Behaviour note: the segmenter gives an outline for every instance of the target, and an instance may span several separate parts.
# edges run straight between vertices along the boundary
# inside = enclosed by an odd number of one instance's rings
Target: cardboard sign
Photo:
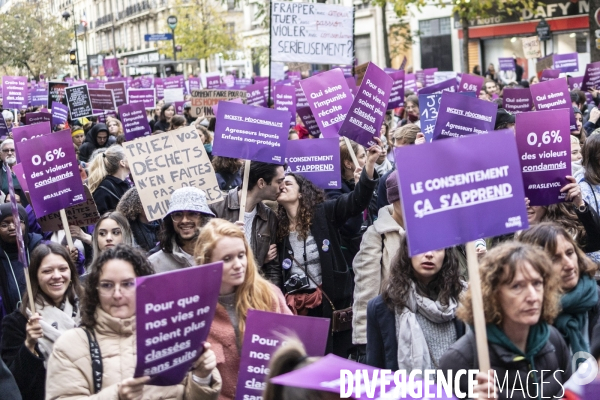
[[[441,98],[438,117],[434,128],[432,140],[445,139],[451,137],[460,137],[473,134],[485,134],[494,130],[498,106],[494,103],[476,98],[472,98],[459,93],[444,92]]]
[[[276,85],[274,89],[273,95],[274,105],[274,109],[282,111],[286,111],[290,116],[290,126],[295,125],[296,117],[296,90],[294,86],[284,85]]]
[[[569,116],[569,109],[559,109],[557,110],[520,113],[516,117],[516,137],[522,171],[525,194],[530,200],[531,205],[544,206],[564,201],[567,192],[561,194],[560,189],[568,183],[566,176],[572,174],[571,167]]]
[[[217,116],[213,146],[213,154],[224,157],[237,158],[279,164],[283,164],[285,156],[289,129],[289,112],[256,107],[224,101],[219,103],[219,112]]]
[[[394,149],[410,256],[463,243],[484,237],[490,237],[528,228],[522,179],[516,143],[512,130],[503,130],[487,135],[472,135],[458,139],[450,139],[419,146],[408,146]]]
[[[89,93],[90,99],[93,109],[104,110],[116,110],[116,104],[112,90],[108,89],[89,89]]]
[[[315,137],[319,137],[321,134],[317,123],[309,107],[297,108],[297,113],[305,127],[308,131],[311,136]],[[334,140],[338,138],[333,137]]]
[[[70,85],[66,82],[59,81],[61,82],[48,82],[48,99],[47,104],[51,106],[53,102],[61,103],[66,106],[67,105],[65,93],[65,89]]]
[[[27,77],[17,76],[2,76],[2,89],[3,109],[19,109],[23,106],[28,106],[28,86]]]
[[[311,110],[320,130],[324,137],[338,137],[338,132],[341,127],[352,104],[353,98],[342,71],[339,69],[334,69],[303,80],[300,83],[309,104]]]
[[[271,2],[271,57],[272,61],[289,62],[299,62],[317,64],[352,64],[353,56],[354,12],[352,7],[330,4],[312,3]]]
[[[25,124],[28,125],[36,124],[42,122],[49,122],[53,119],[52,118],[51,114],[47,112],[39,112],[35,113],[26,113],[25,116]]]
[[[81,203],[65,209],[69,226],[75,226],[84,227],[96,224],[100,218],[94,199],[87,186],[84,185],[85,195],[85,201]],[[37,220],[43,232],[52,232],[64,229],[59,212],[55,212],[37,219]]]
[[[587,64],[581,86],[582,91],[586,92],[590,89],[594,89],[600,87],[600,61],[596,62]]]
[[[205,116],[207,117],[215,115],[213,111],[213,106],[218,104],[221,101],[228,101],[239,97],[246,104],[246,90],[201,90],[192,92],[191,105],[190,114],[194,117]]]
[[[526,59],[535,59],[541,57],[540,41],[538,36],[534,36],[530,37],[526,37],[520,39],[522,40],[523,51]]]
[[[23,142],[14,142],[21,158],[20,161],[24,169],[33,207],[38,217],[42,217],[49,214],[85,201],[85,194],[71,137],[71,133],[69,129],[30,139]]]
[[[152,131],[148,122],[145,109],[143,103],[134,103],[132,104],[123,105],[118,107],[119,115],[120,115],[123,128],[123,132],[127,141],[131,141],[140,137],[151,135]]]
[[[515,114],[532,111],[533,107],[533,102],[530,89],[528,88],[519,89],[515,88],[505,88],[503,91],[503,108],[512,113]]]
[[[304,176],[317,186],[324,189],[340,189],[342,186],[340,166],[341,164],[339,139],[335,138],[324,138],[319,141],[317,147],[311,140],[298,140],[288,141],[285,162],[288,167],[287,172],[297,173]]]
[[[577,130],[576,123],[574,114],[572,110],[572,105],[567,83],[565,78],[555,79],[533,85],[530,88],[532,97],[536,110],[540,111],[560,109],[566,108],[570,110],[570,127],[571,131]]]
[[[354,99],[343,123],[338,133],[368,148],[376,144],[374,138],[380,137],[380,129],[385,116],[393,83],[393,79],[387,74],[373,63],[370,63],[359,89],[358,93]]]
[[[145,213],[150,222],[164,217],[167,211],[172,192],[180,187],[189,186],[196,187],[205,191],[208,203],[213,203],[222,199],[222,193],[219,188],[213,168],[199,136],[194,126],[188,126],[163,134],[139,138],[132,142],[125,142],[124,146],[132,174],[134,178]]]
[[[120,106],[127,103],[126,86],[125,82],[112,82],[105,84],[105,89],[112,90],[115,104],[116,108]]]
[[[330,321],[323,318],[307,317],[281,314],[254,310],[250,309],[247,314],[246,327],[240,360],[240,366],[236,391],[235,400],[245,400],[261,395],[265,386],[268,373],[269,360],[283,343],[284,335],[296,337],[303,343],[309,356],[321,356],[325,353]]]
[[[136,278],[136,339],[137,359],[134,377],[151,376],[150,385],[168,386],[180,384],[193,365],[203,352],[203,343],[207,339],[215,312],[222,278],[223,262],[219,262]]]
[[[65,95],[70,114],[72,119],[79,118],[88,117],[93,115],[93,110],[87,85],[72,86],[65,88]]]
[[[571,72],[576,72],[579,70],[578,65],[578,53],[568,53],[566,54],[557,54],[553,56],[553,69],[559,70],[564,73]]]
[[[146,109],[151,109],[155,108],[155,89],[128,89],[127,93],[128,97],[128,104],[142,103]]]

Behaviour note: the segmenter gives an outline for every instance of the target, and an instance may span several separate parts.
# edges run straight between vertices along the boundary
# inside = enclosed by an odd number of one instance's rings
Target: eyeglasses
[[[3,222],[1,223],[0,224],[0,229],[5,230],[6,230],[12,225],[14,227],[16,227],[16,225],[12,222],[9,223]],[[24,224],[24,221],[20,221],[20,224]]]
[[[182,221],[184,217],[184,216],[189,220],[196,222],[200,220],[202,216],[202,214],[198,212],[186,211],[182,212],[174,212],[170,214],[173,221],[173,222],[178,223]]]
[[[2,149],[2,152],[5,153],[15,153],[15,149]]]
[[[127,281],[116,284],[112,282],[100,282],[97,288],[101,296],[111,296],[115,293],[117,286],[119,289],[121,294],[128,295],[126,294],[131,294],[134,290],[136,286],[135,281],[131,280],[132,281]]]

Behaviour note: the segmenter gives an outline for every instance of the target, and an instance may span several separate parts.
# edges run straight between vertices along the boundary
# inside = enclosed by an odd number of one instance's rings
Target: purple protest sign
[[[121,75],[119,63],[117,58],[104,58],[103,61],[105,76],[110,77],[120,77]]]
[[[224,101],[220,101],[219,106],[219,112],[217,116],[213,149],[213,155],[272,163],[282,164],[285,157],[289,127],[289,112],[256,107]]]
[[[444,92],[441,98],[438,117],[435,126],[432,140],[445,139],[451,137],[460,137],[473,134],[485,134],[494,130],[498,106],[494,103],[456,93]]]
[[[163,78],[164,86],[165,89],[183,88],[185,87],[184,82],[184,76],[182,75],[176,75],[178,76],[173,76],[165,78]]]
[[[429,68],[423,70],[423,87],[428,87],[435,84],[435,75],[434,75],[438,70],[438,68]]]
[[[29,190],[25,176],[25,175],[22,164],[18,163],[12,166],[12,171],[17,179],[23,191],[28,192]]]
[[[446,92],[446,91],[451,92],[457,92],[457,88],[458,84],[455,78],[452,78],[423,88],[418,91],[418,95],[425,94],[430,94]]]
[[[188,80],[189,91],[190,93],[193,91],[202,89],[200,77],[189,77]]]
[[[570,90],[581,90],[583,80],[584,76],[574,77],[568,76],[567,78],[568,86]]]
[[[244,89],[247,91],[247,104],[255,106],[264,107],[266,106],[266,102],[265,89],[268,85],[268,81],[261,81],[248,86]]]
[[[405,74],[405,85],[404,83],[405,92],[408,91],[416,92],[417,90],[415,74],[413,73],[407,73],[409,74]]]
[[[31,105],[35,107],[36,106],[40,106],[47,107],[48,105],[48,90],[41,88],[36,88],[31,91],[30,90],[31,98]]]
[[[183,116],[184,110],[185,101],[175,101],[177,102],[173,102],[173,104],[175,108],[175,113]]]
[[[234,79],[234,87],[237,88],[242,89],[252,84],[252,80],[248,78],[242,78],[238,79]]]
[[[13,138],[16,143],[23,142],[33,138],[39,137],[48,134],[52,132],[51,126],[49,121],[44,121],[36,124],[20,126],[12,129]],[[16,150],[17,156],[20,161],[18,150]]]
[[[303,90],[315,119],[324,137],[338,137],[338,133],[352,104],[353,98],[342,71],[339,69],[334,69],[300,81],[300,85]]]
[[[499,59],[498,57],[499,67],[499,71],[515,71],[516,69],[515,65],[515,61],[513,57],[500,57]]]
[[[394,148],[409,248],[411,256],[431,250],[452,246],[484,237],[490,237],[528,228],[524,200],[523,185],[514,134],[509,129],[488,135],[473,135],[463,138],[432,143],[420,146]],[[464,101],[470,98],[462,97]]]
[[[217,305],[223,270],[223,262],[204,265],[136,278],[136,339],[137,359],[134,377],[151,376],[149,384],[159,386],[168,386],[180,384],[193,364],[203,353],[202,347],[208,336]]]
[[[503,108],[510,112],[515,114],[525,112],[531,111],[533,108],[533,102],[530,89],[528,88],[516,89],[518,88],[505,88],[503,91]]]
[[[390,95],[390,97],[387,109],[390,110],[400,107],[404,106],[404,97],[405,89],[404,85],[405,81],[405,73],[402,69],[402,71],[396,71],[389,74],[389,76],[393,79],[393,83]]]
[[[154,87],[156,91],[155,96],[156,99],[163,99],[165,86],[162,78],[155,78],[154,81]]]
[[[339,136],[344,136],[368,148],[376,144],[375,138],[380,137],[380,129],[384,119],[393,83],[393,79],[375,64],[371,62],[368,66],[361,84],[359,88],[358,93],[353,102],[339,131]]]
[[[14,142],[18,149],[30,192],[33,207],[38,218],[85,201],[85,192],[80,175],[70,130],[65,130],[30,139],[24,142]]]
[[[113,91],[114,102],[116,107],[118,107],[127,103],[126,91],[126,87],[125,82],[113,82],[105,84],[105,89]]]
[[[87,85],[82,85],[72,86],[65,88],[65,95],[71,118],[72,119],[87,117],[93,115],[93,108],[91,102]]]
[[[243,102],[241,98],[234,98],[236,99],[227,100],[225,101],[233,102],[231,103],[243,104]],[[218,103],[214,105],[213,104],[212,108],[215,116],[218,115],[218,109],[219,103]]]
[[[317,186],[324,189],[341,189],[340,154],[339,139],[335,138],[323,138],[319,140],[318,145],[309,140],[294,140],[288,142],[285,161],[288,167],[287,172],[297,173],[304,176]]]
[[[600,87],[600,61],[596,61],[598,62],[588,63],[586,67],[581,87],[582,91],[586,92],[590,89],[594,89]]]
[[[42,122],[50,122],[52,118],[50,113],[46,112],[39,112],[35,113],[26,113],[25,116],[25,124],[27,125],[31,125],[36,124]]]
[[[422,133],[423,133],[427,142],[432,142],[433,134],[439,111],[441,97],[441,93],[436,93],[434,94],[419,94],[420,125]]]
[[[112,90],[108,89],[89,89],[89,93],[90,99],[93,109],[106,110],[116,110],[115,100],[113,94]]]
[[[296,111],[301,120],[311,136],[315,137],[319,137],[321,134],[319,127],[309,107],[296,108],[298,109]],[[339,138],[332,138],[337,140]]]
[[[298,338],[304,345],[308,356],[324,356],[329,330],[329,320],[322,318],[295,316],[254,310],[249,310],[247,315],[246,326],[240,359],[240,366],[236,391],[235,400],[244,400],[254,398],[261,395],[264,388],[268,372],[269,363],[268,361],[282,344],[284,335]]]
[[[550,69],[546,69],[544,70],[543,70],[540,78],[540,82],[543,82],[551,80],[556,79],[558,78],[561,72],[560,70]]]
[[[559,109],[566,108],[570,110],[570,127],[571,131],[577,130],[574,113],[572,111],[570,93],[568,89],[566,78],[561,78],[539,83],[531,86],[530,89],[535,107],[538,111]]]
[[[578,53],[568,53],[566,54],[557,54],[553,56],[553,69],[559,70],[564,73],[571,72],[576,72],[579,70],[578,65]]]
[[[215,89],[219,87],[221,83],[221,77],[219,76],[207,76],[206,79],[207,87],[205,88],[210,89]]]
[[[155,106],[155,89],[128,89],[128,104],[138,103],[142,103],[145,108],[153,109]]]
[[[458,88],[458,92],[474,92],[478,95],[479,94],[484,82],[484,77],[476,75],[466,74],[462,74],[460,81],[460,83]]]
[[[120,116],[126,141],[131,141],[139,137],[151,135],[152,131],[148,122],[144,105],[141,103],[134,103],[132,104],[123,105],[118,107],[118,111]]]
[[[303,107],[309,107],[309,105],[305,95],[299,83],[299,81],[298,81],[294,83],[296,99],[296,109]]]
[[[58,125],[63,123],[67,121],[69,113],[68,107],[61,103],[56,102],[52,102],[51,116],[52,120],[52,126]]]
[[[542,111],[522,113],[516,116],[516,138],[522,171],[525,194],[530,201],[531,205],[544,206],[564,201],[566,193],[560,193],[560,188],[569,183],[565,177],[572,174],[571,169],[569,115],[569,109],[558,109],[560,110]]]
[[[17,76],[4,76],[2,79],[2,87],[3,109],[19,109],[23,106],[28,106],[28,92],[27,77]]]
[[[295,125],[296,117],[296,90],[294,86],[284,85],[276,85],[273,94],[274,105],[274,109],[288,112],[290,119],[290,126]]]

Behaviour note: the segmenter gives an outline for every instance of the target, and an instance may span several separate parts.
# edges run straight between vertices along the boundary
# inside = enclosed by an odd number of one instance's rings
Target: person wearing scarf
[[[594,327],[600,324],[599,288],[593,277],[597,267],[583,252],[564,228],[552,223],[542,223],[523,232],[519,237],[520,241],[542,247],[551,259],[554,272],[559,278],[562,295],[560,300],[561,310],[554,323],[571,349],[572,354],[583,351],[589,353],[592,344],[593,332]]]
[[[440,359],[447,349],[465,333],[465,325],[455,318],[459,297],[466,284],[460,276],[458,257],[454,248],[443,249],[424,253],[409,257],[406,235],[401,238],[400,248],[390,267],[389,277],[381,294],[369,302],[367,308],[367,364],[379,368],[395,370],[405,370],[407,375],[413,370],[438,369]]]
[[[17,383],[23,399],[34,400],[43,400],[45,396],[46,367],[54,344],[64,331],[78,327],[80,323],[78,300],[81,291],[79,283],[77,270],[70,257],[67,249],[56,243],[51,242],[40,245],[32,252],[29,273],[35,309],[31,311],[29,297],[26,293],[19,309],[2,320],[2,339],[0,347],[2,359],[10,369]]]
[[[495,394],[499,399],[535,399],[563,397],[563,385],[571,376],[571,353],[561,334],[551,323],[558,314],[560,289],[550,259],[539,247],[517,242],[505,242],[494,248],[483,258],[479,268],[490,364],[493,372],[481,371],[477,374],[477,383],[473,391],[477,399],[493,399]],[[441,359],[439,368],[447,373],[446,380],[452,372],[452,379],[459,370],[479,370],[475,333],[472,328],[468,333],[451,346]],[[468,324],[473,325],[472,293],[469,288],[456,315]],[[454,388],[456,395],[460,397],[457,391],[468,392],[469,379],[463,374],[458,388]]]

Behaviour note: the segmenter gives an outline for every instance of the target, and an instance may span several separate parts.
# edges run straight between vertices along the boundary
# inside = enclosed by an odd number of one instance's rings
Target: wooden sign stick
[[[481,284],[480,280],[479,267],[475,246],[475,242],[471,241],[466,244],[466,250],[469,278],[469,284],[471,292],[473,313],[476,341],[476,345],[478,356],[479,370],[487,372],[490,368],[490,364],[487,337],[485,319],[483,307]]]
[[[65,209],[60,209],[60,214],[64,232],[65,232],[66,237],[69,248],[69,250],[71,250],[75,248],[73,242],[69,227],[68,220],[66,214]]]
[[[350,140],[346,137],[344,137],[344,140],[348,149],[350,155],[354,164],[354,169],[358,168],[359,166],[359,164],[355,153],[351,145],[351,144]]]
[[[239,215],[238,222],[244,222],[244,218],[246,206],[246,201],[248,189],[249,171],[250,173],[251,160],[246,160],[244,167],[244,173],[242,187],[242,191],[240,199],[240,210]]]

